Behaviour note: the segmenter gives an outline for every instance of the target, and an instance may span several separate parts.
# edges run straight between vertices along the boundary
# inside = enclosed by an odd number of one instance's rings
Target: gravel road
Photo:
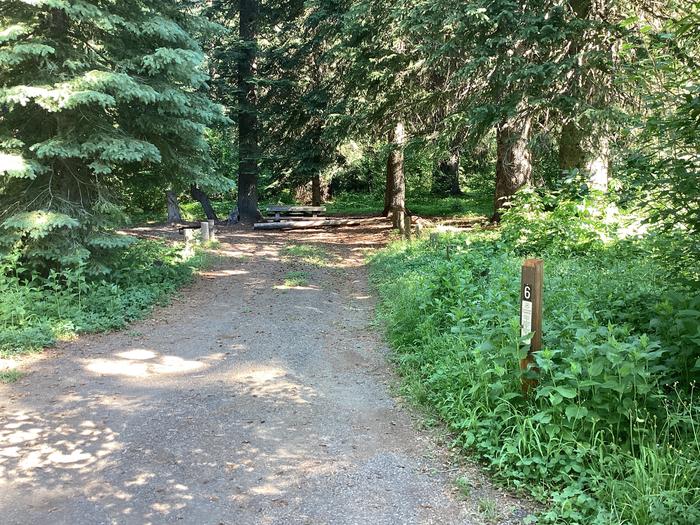
[[[393,378],[380,334],[374,324],[375,301],[367,281],[365,254],[386,242],[387,230],[379,220],[360,227],[321,232],[255,234],[238,228],[221,232],[217,261],[167,307],[157,309],[149,318],[117,333],[85,336],[46,352],[41,358],[27,365],[27,375],[15,385],[0,385],[0,523],[9,524],[333,524],[344,525],[520,523],[524,506],[473,475],[474,493],[467,497],[454,484],[456,474],[431,432],[421,430],[415,414],[389,393]],[[327,255],[325,261],[306,261],[284,255],[287,247],[301,244],[316,247]],[[291,273],[305,282],[296,287],[284,286]]]

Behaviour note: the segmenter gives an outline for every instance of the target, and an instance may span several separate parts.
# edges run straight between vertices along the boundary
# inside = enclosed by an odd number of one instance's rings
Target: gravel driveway
[[[361,227],[322,232],[256,234],[239,228],[222,232],[218,260],[169,306],[157,309],[150,318],[118,333],[86,336],[56,348],[28,366],[29,373],[18,383],[0,386],[0,522],[4,524],[335,524],[428,524],[517,523],[524,512],[519,502],[474,480],[475,494],[486,494],[490,500],[462,496],[454,483],[455,477],[433,435],[418,428],[415,416],[388,392],[394,382],[374,320],[374,298],[369,290],[364,256],[385,241],[388,232],[379,220]],[[299,244],[316,247],[314,262],[284,255],[287,248]],[[303,282],[288,287],[290,275]]]

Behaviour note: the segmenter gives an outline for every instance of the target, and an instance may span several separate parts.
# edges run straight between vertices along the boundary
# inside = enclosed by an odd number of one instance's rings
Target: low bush
[[[22,267],[20,259],[11,257],[0,261],[0,354],[14,354],[40,349],[60,339],[67,338],[79,333],[116,329],[141,316],[153,306],[166,300],[174,290],[191,279],[194,269],[204,262],[203,255],[198,255],[188,260],[183,260],[177,247],[156,241],[140,241],[122,252],[117,258],[112,260],[108,273],[97,278],[83,266],[77,266],[59,271],[53,270],[45,277],[28,271]]]
[[[386,322],[397,365],[405,378],[405,392],[415,399],[435,408],[456,436],[456,444],[477,453],[497,476],[515,487],[528,490],[549,505],[538,519],[541,523],[589,524],[700,524],[700,408],[695,401],[697,381],[700,377],[700,294],[684,280],[676,280],[653,255],[658,243],[634,237],[620,240],[624,221],[605,223],[603,210],[582,210],[579,203],[567,201],[549,209],[539,206],[530,224],[522,207],[506,220],[502,230],[442,236],[439,242],[398,243],[373,257],[373,277],[382,295],[381,313]],[[535,254],[545,258],[544,344],[536,359],[538,386],[524,394],[519,360],[525,356],[527,339],[519,335],[519,280],[523,256]],[[590,226],[576,221],[580,212],[590,216]],[[559,230],[562,223],[572,228]]]

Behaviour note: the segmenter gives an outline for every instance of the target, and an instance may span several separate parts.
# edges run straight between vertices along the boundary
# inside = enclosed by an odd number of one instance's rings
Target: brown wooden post
[[[540,350],[542,346],[543,287],[544,271],[544,261],[537,259],[529,259],[524,262],[522,269],[521,290],[521,337],[533,334],[528,350],[527,356],[521,361],[520,365],[523,372],[529,369],[533,371],[534,354]],[[532,380],[524,379],[523,387],[526,392],[536,384]]]

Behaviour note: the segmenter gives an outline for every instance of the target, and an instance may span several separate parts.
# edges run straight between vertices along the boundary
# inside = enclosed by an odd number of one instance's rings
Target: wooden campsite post
[[[412,234],[412,226],[411,217],[409,214],[405,214],[404,217],[404,235],[407,240],[411,240]]]
[[[542,329],[543,295],[544,261],[537,259],[529,259],[524,262],[522,269],[521,290],[521,334],[522,338],[532,333],[532,338],[529,346],[527,355],[520,363],[521,371],[533,370],[534,354],[542,348]],[[523,381],[523,388],[526,392],[536,383],[526,378]]]
[[[205,243],[209,242],[210,238],[209,229],[209,223],[208,221],[206,222],[201,222],[201,243]]]

